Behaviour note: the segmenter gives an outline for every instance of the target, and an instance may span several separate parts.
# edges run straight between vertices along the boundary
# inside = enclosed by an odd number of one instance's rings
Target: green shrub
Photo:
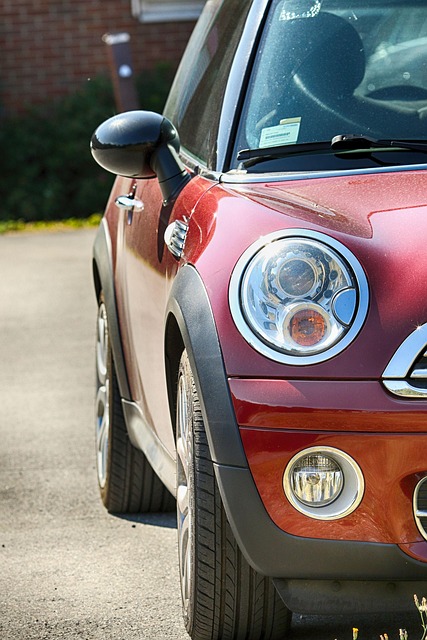
[[[25,221],[60,220],[71,217],[82,218],[103,210],[114,178],[95,163],[89,151],[89,140],[94,130],[101,122],[115,113],[114,99],[110,79],[100,77],[91,81],[81,90],[55,104],[37,108],[24,115],[0,120],[0,145],[3,155],[2,168],[0,172],[0,220],[21,220]],[[169,67],[160,67],[156,71],[144,73],[137,81],[142,108],[161,111],[170,85],[171,75]]]
[[[69,217],[83,217],[100,210],[112,183],[112,178],[93,163],[89,150],[89,140],[93,131],[100,122],[114,113],[114,104],[110,83],[105,79],[99,79],[89,82],[85,88],[55,105],[35,109],[23,115],[1,121],[0,136],[0,145],[6,155],[0,175],[0,220],[20,220],[27,221],[61,219]]]
[[[153,70],[148,70],[140,74],[136,81],[136,86],[140,102],[141,109],[158,112],[162,112],[167,96],[168,92],[173,80],[175,72],[169,63],[161,63]]]

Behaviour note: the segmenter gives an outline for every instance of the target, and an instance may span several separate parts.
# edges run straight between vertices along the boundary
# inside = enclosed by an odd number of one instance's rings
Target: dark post
[[[113,84],[116,106],[117,110],[120,112],[139,109],[139,103],[135,86],[133,69],[131,55],[130,34],[124,33],[111,34],[107,33],[102,37],[107,46],[110,67]]]

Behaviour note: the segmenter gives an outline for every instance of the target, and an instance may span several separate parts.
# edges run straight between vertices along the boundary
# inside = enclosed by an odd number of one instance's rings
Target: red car
[[[412,609],[414,593],[427,593],[427,4],[412,0],[209,0],[192,36],[162,115],[140,111],[120,113],[99,126],[90,143],[96,162],[118,176],[94,245],[93,273],[98,304],[97,469],[102,500],[110,512],[162,511],[177,508],[180,575],[185,626],[193,640],[285,638],[292,611],[303,613]]]

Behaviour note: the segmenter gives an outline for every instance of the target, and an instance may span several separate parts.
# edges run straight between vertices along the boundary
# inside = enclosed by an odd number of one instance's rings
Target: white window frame
[[[192,21],[198,18],[205,3],[203,0],[131,0],[132,15],[137,18],[142,22],[150,23],[157,22]]]

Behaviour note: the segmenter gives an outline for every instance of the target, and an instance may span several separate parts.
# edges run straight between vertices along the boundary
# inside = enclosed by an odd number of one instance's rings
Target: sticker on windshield
[[[260,148],[264,148],[282,145],[293,144],[297,142],[298,138],[301,121],[301,117],[294,118],[289,118],[281,120],[279,125],[265,128],[261,131],[260,143],[259,144]]]

